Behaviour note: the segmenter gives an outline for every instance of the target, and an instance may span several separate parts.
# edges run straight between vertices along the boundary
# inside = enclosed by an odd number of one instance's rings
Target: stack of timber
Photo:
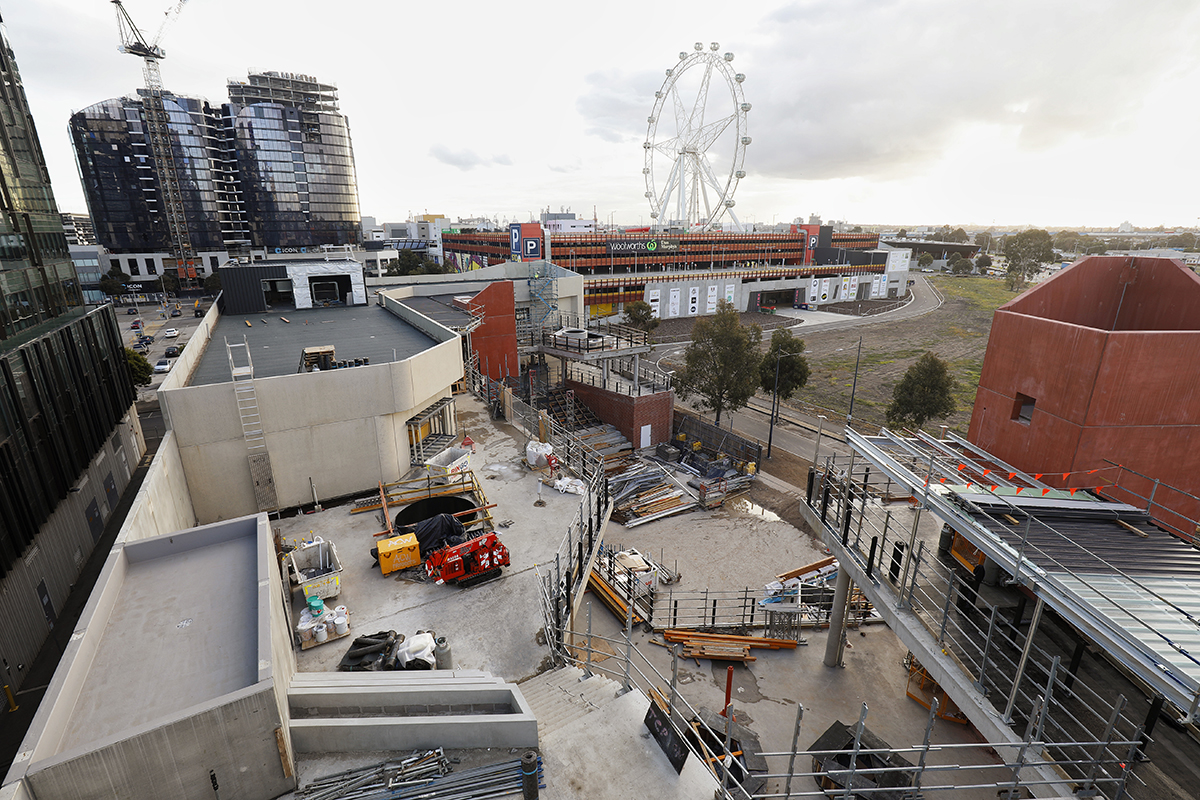
[[[612,518],[630,528],[658,519],[692,510],[698,507],[697,499],[685,485],[677,481],[659,465],[642,460],[630,461],[623,470],[609,476],[613,502]]]
[[[608,463],[622,459],[633,451],[632,445],[612,424],[601,424],[580,429],[575,432],[575,437],[590,447]]]
[[[626,620],[629,613],[628,598],[624,595],[593,568],[588,577],[588,587],[615,616],[622,622]],[[632,625],[641,625],[649,620],[642,614],[637,602],[634,602],[632,614],[630,619]]]
[[[798,643],[794,640],[706,633],[683,629],[667,629],[662,632],[667,645],[679,643],[683,645],[682,656],[695,659],[704,658],[712,660],[738,661],[743,663],[755,661],[757,657],[750,655],[751,649],[795,649]]]

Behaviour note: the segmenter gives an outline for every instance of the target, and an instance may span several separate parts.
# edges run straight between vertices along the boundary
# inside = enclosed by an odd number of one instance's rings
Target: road
[[[820,458],[830,454],[849,455],[849,449],[844,443],[845,418],[835,415],[823,423],[814,416],[789,408],[782,409],[780,422],[776,424],[772,438],[769,422],[769,401],[752,398],[748,407],[733,414],[726,413],[721,423],[726,426],[732,418],[732,431],[767,444],[769,437],[773,448],[779,448],[811,462],[816,451],[818,426],[822,426],[820,449]],[[800,317],[803,321],[791,329],[801,331],[822,331],[841,330],[884,322],[892,322],[923,316],[941,307],[944,299],[923,275],[916,274],[910,302],[890,312],[867,317],[848,316],[830,319],[833,315],[821,312],[816,316],[789,309],[780,309],[779,314]],[[667,372],[660,363],[666,360],[681,360],[687,345],[683,343],[655,345],[652,362],[658,371]],[[688,402],[677,400],[679,405],[702,414]]]
[[[132,347],[141,332],[131,327],[133,320],[140,319],[144,324],[144,333],[154,337],[155,341],[144,355],[152,366],[159,360],[166,358],[165,352],[167,347],[176,346],[182,349],[201,320],[194,317],[193,308],[194,298],[180,298],[181,317],[167,317],[157,304],[141,304],[137,306],[140,313],[136,315],[128,315],[125,309],[134,306],[117,306],[116,311],[118,320],[127,347]],[[155,401],[157,388],[167,377],[169,373],[154,373],[148,386],[138,387],[138,401]],[[169,339],[163,337],[163,331],[173,327],[179,331],[179,337]],[[206,297],[200,304],[204,311],[212,304]]]

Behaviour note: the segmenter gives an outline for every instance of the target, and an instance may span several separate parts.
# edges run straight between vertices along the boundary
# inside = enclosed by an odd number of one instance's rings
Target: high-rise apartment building
[[[0,26],[0,588],[6,624],[0,626],[0,681],[20,687],[29,666],[56,621],[56,617],[101,533],[141,455],[133,389],[112,305],[85,308],[36,132],[11,48]]]
[[[164,93],[173,154],[193,250],[198,253],[224,251],[246,243],[269,251],[332,244],[358,244],[361,230],[355,172],[348,123],[338,110],[336,88],[307,76],[268,72],[249,74],[247,81],[229,82],[230,102],[217,108],[200,99]],[[73,114],[69,125],[98,241],[109,251],[122,254],[170,251],[169,233],[162,206],[158,166],[147,142],[144,100],[139,95],[107,100]]]

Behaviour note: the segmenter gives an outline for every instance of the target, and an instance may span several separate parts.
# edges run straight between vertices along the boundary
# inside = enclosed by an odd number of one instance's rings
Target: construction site
[[[642,331],[580,315],[582,287],[544,261],[493,268],[488,275],[434,276],[375,293],[371,306],[312,310],[307,319],[208,311],[158,394],[169,429],[2,790],[3,800],[128,796],[349,797],[730,797],[1187,797],[1199,753],[1194,735],[1200,672],[1194,661],[1195,547],[1157,525],[1131,476],[1112,475],[1118,493],[1056,488],[953,436],[835,433],[836,446],[816,447],[803,487],[773,476],[760,443],[676,410],[668,376],[646,368],[651,344]],[[753,500],[765,490],[799,512],[802,530]],[[138,706],[130,693],[165,670],[174,676]]]

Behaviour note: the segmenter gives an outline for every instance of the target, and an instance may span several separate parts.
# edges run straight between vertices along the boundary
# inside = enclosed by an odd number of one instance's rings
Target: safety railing
[[[920,509],[910,525],[876,498],[884,496],[883,476],[871,474],[869,464],[854,465],[830,456],[821,470],[812,474],[807,502],[829,532],[841,539],[842,545],[884,596],[897,608],[911,611],[947,654],[952,656],[980,694],[990,700],[1005,723],[1015,727],[1022,720],[1037,719],[1036,739],[1060,742],[1045,748],[1062,771],[1074,780],[1090,780],[1123,787],[1131,775],[1118,767],[1130,754],[1111,750],[1106,741],[1148,743],[1145,725],[1128,716],[1125,698],[1098,691],[1077,675],[1086,644],[1077,639],[1069,655],[1056,646],[1055,638],[1038,634],[1047,623],[1037,605],[1025,631],[1026,602],[1009,609],[989,600],[981,590],[983,571],[964,579],[952,557],[927,544],[918,534]],[[1103,744],[1103,758],[1095,754]],[[1103,762],[1094,773],[1092,763]]]

